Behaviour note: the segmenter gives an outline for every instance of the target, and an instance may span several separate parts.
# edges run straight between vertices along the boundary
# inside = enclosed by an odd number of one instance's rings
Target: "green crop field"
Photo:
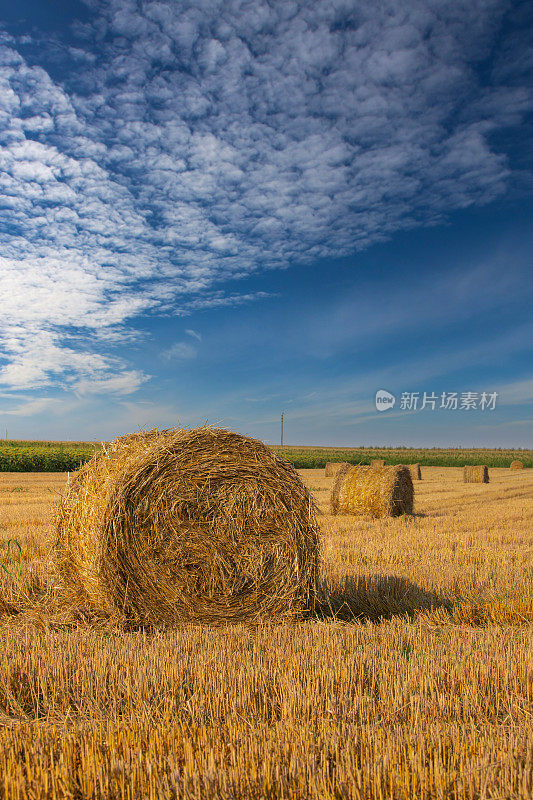
[[[298,468],[323,468],[328,461],[343,461],[354,464],[369,464],[372,459],[383,459],[389,465],[418,463],[422,466],[451,467],[461,467],[467,464],[485,464],[489,467],[508,467],[513,460],[518,459],[527,467],[533,467],[533,450],[511,449],[447,449],[434,448],[420,449],[403,447],[399,448],[382,448],[376,447],[342,448],[273,446],[273,450],[291,462]]]
[[[328,461],[344,461],[355,464],[369,464],[371,460],[377,458],[384,459],[387,464],[418,463],[423,466],[462,466],[466,464],[485,464],[489,467],[508,467],[512,460],[520,459],[526,467],[533,467],[533,450],[488,449],[388,448],[370,447],[348,448],[287,446],[271,446],[275,452],[299,468],[323,468]],[[0,472],[56,472],[73,471],[89,460],[101,443],[86,442],[25,441],[8,440],[0,444]]]
[[[91,458],[98,445],[88,442],[19,441],[10,440],[0,443],[0,472],[57,472],[74,471]]]

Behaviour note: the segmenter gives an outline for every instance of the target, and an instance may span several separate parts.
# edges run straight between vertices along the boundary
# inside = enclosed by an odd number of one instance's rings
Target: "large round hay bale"
[[[385,460],[381,459],[372,459],[371,462],[370,466],[375,467],[384,467],[385,465]]]
[[[396,516],[406,513],[413,513],[414,489],[409,469],[405,466],[376,467],[360,465],[352,467],[348,466],[338,471],[330,498],[332,514],[370,515],[374,517]]]
[[[513,460],[511,463],[509,468],[515,470],[520,470],[524,468],[523,462],[519,460]]]
[[[339,469],[347,465],[347,462],[327,462],[325,466],[325,477],[331,477],[336,475]]]
[[[120,615],[141,625],[182,620],[216,623],[261,619],[276,614],[297,614],[313,604],[317,578],[318,540],[314,506],[295,469],[260,442],[225,430],[206,427],[147,432],[121,437],[106,445],[72,478],[58,512],[55,560],[60,574],[76,600],[96,610]]]
[[[463,481],[466,483],[489,483],[489,478],[488,467],[485,465],[465,465],[463,472]]]

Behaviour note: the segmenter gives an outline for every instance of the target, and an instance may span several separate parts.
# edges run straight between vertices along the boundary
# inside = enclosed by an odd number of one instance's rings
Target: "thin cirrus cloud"
[[[197,358],[197,348],[188,342],[183,341],[175,343],[161,354],[167,360],[189,360]]]
[[[114,375],[99,376],[92,379],[83,378],[74,383],[72,387],[76,395],[83,397],[88,395],[103,394],[108,394],[129,395],[136,391],[145,381],[149,380],[149,376],[145,375],[137,370],[124,370]]]
[[[220,0],[211,3],[117,0],[91,0],[92,21],[73,25],[77,46],[64,49],[64,64],[46,71],[46,41],[0,35],[0,273],[4,297],[0,325],[3,362],[0,383],[14,390],[56,385],[82,393],[101,391],[132,393],[148,378],[111,353],[110,346],[135,335],[135,318],[159,312],[180,314],[264,299],[266,292],[226,295],[216,284],[263,270],[347,254],[390,237],[395,231],[443,219],[450,211],[489,202],[505,192],[513,177],[505,156],[491,145],[491,135],[516,122],[533,106],[526,82],[518,80],[512,52],[504,49],[496,83],[481,82],[472,65],[488,55],[508,3],[492,0],[383,2],[279,2]]]
[[[33,416],[43,412],[48,411],[58,402],[52,398],[34,398],[36,399],[29,400],[12,408],[2,409],[1,413],[4,415],[17,416]]]
[[[186,341],[180,341],[175,343],[161,353],[161,356],[165,359],[170,361],[172,360],[185,361],[195,359],[198,354],[198,345],[194,345]],[[198,343],[202,343],[202,335],[198,332],[192,329],[186,329],[185,333]]]

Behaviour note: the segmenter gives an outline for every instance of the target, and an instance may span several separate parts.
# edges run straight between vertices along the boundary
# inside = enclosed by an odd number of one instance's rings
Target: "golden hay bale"
[[[414,480],[421,480],[422,478],[420,465],[418,463],[414,464],[408,465],[409,471],[410,469],[411,478]]]
[[[338,471],[330,498],[332,514],[370,515],[375,517],[394,516],[413,512],[414,490],[409,468],[401,465],[388,467],[384,466],[377,467],[360,465],[353,467],[348,465]]]
[[[523,462],[519,460],[516,460],[512,461],[509,468],[515,470],[520,470],[524,468]]]
[[[325,477],[331,477],[337,474],[338,470],[343,466],[347,465],[347,462],[327,462],[325,466]]]
[[[314,506],[295,469],[260,442],[229,431],[207,427],[153,431],[121,437],[104,446],[71,480],[57,515],[55,561],[64,583],[70,588],[74,600],[91,608],[145,624],[183,620],[214,623],[260,619],[273,614],[296,614],[313,604],[317,580],[318,538]]]
[[[463,480],[466,483],[489,483],[489,478],[488,467],[485,465],[472,465],[474,466],[464,465]]]
[[[371,462],[370,466],[373,467],[384,467],[385,465],[385,460],[379,459],[373,459],[375,460],[371,460]]]

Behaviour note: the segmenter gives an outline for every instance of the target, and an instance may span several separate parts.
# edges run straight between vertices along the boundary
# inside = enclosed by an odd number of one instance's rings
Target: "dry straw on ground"
[[[420,465],[418,463],[414,464],[408,465],[409,471],[410,469],[411,478],[414,480],[421,480],[422,478],[421,470]]]
[[[346,462],[327,462],[325,466],[325,477],[331,477],[336,475],[340,468],[347,466],[351,466]]]
[[[14,609],[12,605],[4,599],[3,595],[0,591],[0,618],[4,615],[8,615],[13,613]]]
[[[532,526],[533,468],[510,472],[492,467],[489,485],[465,487],[461,468],[424,467],[424,480],[415,485],[417,517],[376,519],[327,514],[332,478],[325,478],[323,469],[300,471],[323,513],[319,517],[323,557],[321,575],[337,621],[332,618],[285,625],[229,626],[180,625],[152,632],[86,621],[21,620],[25,610],[58,583],[47,563],[51,502],[64,485],[66,474],[0,473],[0,561],[10,572],[0,571],[0,594],[22,614],[0,618],[0,796],[3,800],[171,800],[257,800],[261,798],[296,800],[520,800],[533,797],[533,645]],[[18,552],[7,544],[12,538],[21,542],[25,568],[18,578]]]
[[[348,466],[338,471],[331,493],[331,512],[335,514],[370,515],[374,517],[397,516],[404,513],[409,514],[413,512],[414,492],[413,485],[409,469],[404,466],[378,467],[358,466],[352,467]]]
[[[384,467],[385,465],[385,460],[379,459],[373,459],[375,460],[371,460],[371,462],[370,466],[375,467]]]
[[[57,521],[56,563],[64,583],[73,591],[74,599],[92,608],[143,624],[186,620],[215,623],[240,620],[257,620],[276,614],[296,614],[313,604],[317,575],[318,539],[313,502],[293,466],[275,456],[263,443],[222,429],[204,427],[147,432],[119,438],[103,448],[75,475],[60,506]]]
[[[520,470],[524,468],[523,462],[519,460],[513,460],[510,465],[510,469]]]
[[[485,465],[465,465],[463,472],[463,481],[466,483],[489,483],[489,478],[488,467]]]

